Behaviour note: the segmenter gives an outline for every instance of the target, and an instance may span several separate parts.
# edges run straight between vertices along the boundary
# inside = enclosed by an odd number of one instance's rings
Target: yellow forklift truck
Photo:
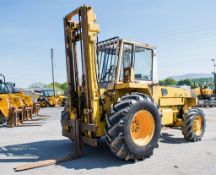
[[[157,73],[157,56],[155,46],[149,44],[127,40],[117,37],[102,41],[97,43],[97,35],[100,31],[99,25],[96,22],[96,16],[91,6],[82,6],[65,16],[64,21],[65,40],[67,71],[67,79],[69,88],[68,93],[68,105],[67,103],[61,117],[62,129],[62,134],[76,142],[76,154],[80,154],[82,145],[85,144],[96,147],[98,139],[104,136],[106,137],[106,141],[112,153],[121,159],[128,160],[140,160],[149,157],[153,154],[153,150],[158,146],[158,142],[161,130],[161,126],[180,127],[185,139],[192,142],[200,141],[205,131],[206,122],[204,114],[202,110],[194,107],[197,103],[197,99],[193,97],[189,91],[178,88],[158,86]]]
[[[15,95],[11,94],[8,84],[5,81],[5,76],[1,74],[0,75],[3,78],[1,79],[0,80],[0,117],[1,123],[2,123],[6,122],[9,128],[10,127],[17,126],[22,124],[24,119],[24,105],[20,97]]]

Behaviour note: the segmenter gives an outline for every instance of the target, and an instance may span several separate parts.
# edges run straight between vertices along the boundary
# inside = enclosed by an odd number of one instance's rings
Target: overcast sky
[[[51,83],[51,77],[50,48],[54,48],[55,62],[55,71],[56,81],[62,82],[66,81],[66,71],[64,45],[63,22],[63,17],[71,11],[84,3],[93,6],[97,16],[97,21],[102,29],[98,39],[106,39],[115,36],[119,36],[129,39],[156,45],[158,56],[158,64],[159,78],[161,79],[170,75],[174,75],[190,73],[210,73],[213,68],[210,58],[216,58],[216,1],[212,0],[200,1],[202,0],[163,0],[159,1],[153,0],[106,0],[83,1],[81,0],[0,0],[0,72],[6,75],[8,81],[14,81],[19,87],[27,87],[32,83],[36,82]]]

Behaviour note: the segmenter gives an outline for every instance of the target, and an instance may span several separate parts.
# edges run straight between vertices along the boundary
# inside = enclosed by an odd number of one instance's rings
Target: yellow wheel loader
[[[49,107],[47,106],[51,107],[58,106],[63,106],[65,105],[66,97],[62,95],[55,95],[54,90],[52,89],[46,89],[37,91],[35,92],[42,94],[38,97],[37,101],[41,104],[41,107]]]
[[[8,126],[11,127],[15,126],[20,125],[23,123],[24,117],[24,105],[20,97],[12,94],[11,95],[9,87],[7,83],[5,83],[5,79],[4,75],[0,74],[1,77],[3,77],[3,80],[0,80],[0,114],[1,122],[2,122],[6,121]]]
[[[34,103],[31,97],[31,96],[25,94],[19,89],[15,87],[15,83],[9,82],[6,83],[9,88],[11,94],[13,94],[19,97],[20,97],[24,104],[25,105],[24,110],[24,120],[31,120],[33,115],[38,115],[38,113],[40,109],[40,104],[36,102],[37,103]]]
[[[99,26],[96,22],[96,16],[91,6],[82,6],[65,16],[64,21],[65,40],[67,71],[67,79],[69,88],[68,93],[68,102],[65,106],[61,119],[62,129],[62,134],[76,142],[76,153],[80,154],[82,145],[85,144],[96,147],[98,139],[104,136],[106,137],[106,141],[112,153],[120,159],[129,160],[140,160],[149,157],[153,154],[153,150],[158,146],[158,142],[162,126],[181,127],[183,135],[186,140],[194,142],[200,141],[205,131],[206,122],[204,112],[200,109],[192,107],[197,104],[197,99],[192,97],[190,92],[179,88],[167,87],[159,86],[157,76],[157,56],[155,46],[148,44],[126,40],[118,37],[112,38],[101,42],[97,42],[97,35],[100,30]]]
[[[60,106],[64,106],[66,102],[66,98],[67,100],[66,96],[62,95],[58,95],[57,98],[58,96],[58,102]]]
[[[39,102],[41,106],[42,107],[46,107],[50,106],[48,107],[53,107],[57,105],[58,105],[58,100],[54,95],[54,91],[51,89],[45,89],[41,91],[35,91],[40,93],[42,94],[38,97],[37,102]]]

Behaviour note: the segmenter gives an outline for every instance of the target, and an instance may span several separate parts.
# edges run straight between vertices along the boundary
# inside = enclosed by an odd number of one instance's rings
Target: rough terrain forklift
[[[11,94],[8,84],[5,81],[5,76],[1,74],[0,75],[3,78],[1,79],[0,80],[0,113],[1,123],[7,122],[8,127],[12,127],[15,126],[20,125],[23,123],[24,117],[24,105],[20,97],[15,95]]]
[[[97,42],[97,35],[100,31],[99,26],[96,22],[96,16],[91,6],[82,6],[64,17],[65,44],[66,49],[67,79],[69,88],[68,93],[68,103],[62,113],[61,121],[63,135],[75,141],[77,155],[81,150],[81,145],[86,144],[96,147],[98,139],[105,136],[108,144],[112,153],[121,159],[128,160],[140,160],[149,157],[153,154],[153,150],[158,146],[158,142],[161,130],[161,126],[181,127],[183,135],[186,140],[194,142],[200,141],[205,131],[205,117],[203,111],[197,108],[192,108],[197,104],[197,99],[191,96],[189,91],[178,88],[159,86],[157,76],[157,58],[155,46],[148,44],[126,40],[118,37],[112,38],[101,42]]]

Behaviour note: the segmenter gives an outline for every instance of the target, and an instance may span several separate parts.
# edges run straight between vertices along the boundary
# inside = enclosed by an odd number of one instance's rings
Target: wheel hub
[[[130,128],[131,133],[131,137],[134,143],[140,146],[144,146],[148,144],[151,140],[153,136],[155,128],[155,124],[154,119],[152,115],[149,111],[145,110],[141,110],[136,113],[135,114],[133,117]]]
[[[193,125],[193,129],[194,133],[198,136],[202,133],[202,128],[203,130],[202,125],[203,120],[201,116],[196,116],[194,119]]]

